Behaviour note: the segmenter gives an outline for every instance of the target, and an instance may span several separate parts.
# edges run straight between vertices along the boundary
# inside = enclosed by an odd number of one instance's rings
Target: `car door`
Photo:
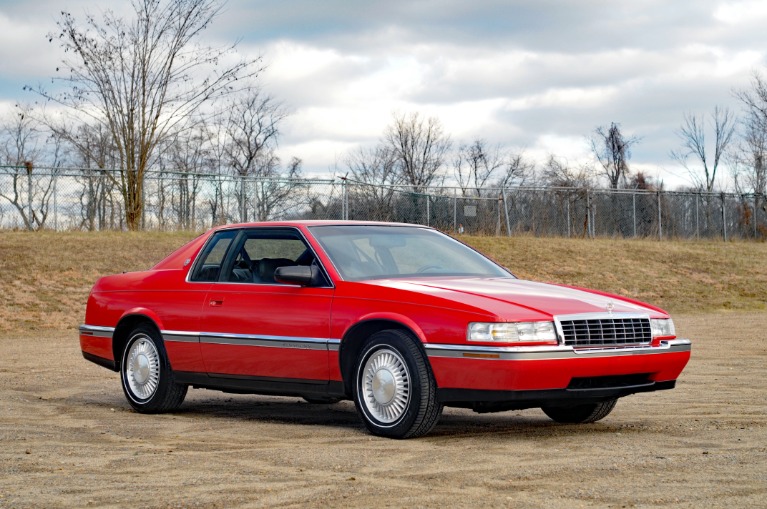
[[[161,332],[172,368],[177,372],[204,373],[205,369],[199,342],[200,318],[210,285],[217,279],[230,247],[238,232],[231,230],[223,230],[213,234],[203,247],[188,275],[181,285],[160,291],[145,292],[141,300],[147,308],[155,310],[162,320],[163,328]],[[157,277],[168,277],[160,272]]]
[[[326,275],[323,283],[313,287],[284,284],[275,281],[274,274],[279,266],[308,265],[320,263],[298,229],[266,227],[242,230],[233,244],[218,280],[212,284],[208,292],[201,319],[201,346],[204,362],[209,376],[248,378],[265,381],[306,382],[328,380],[328,344],[333,290]]]

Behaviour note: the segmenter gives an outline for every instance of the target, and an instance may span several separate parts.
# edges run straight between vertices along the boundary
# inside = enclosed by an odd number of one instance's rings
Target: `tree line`
[[[131,0],[132,16],[126,19],[109,12],[79,20],[63,11],[48,41],[61,47],[65,55],[53,79],[54,88],[25,87],[44,100],[35,105],[19,104],[13,114],[0,122],[0,162],[10,170],[11,185],[0,188],[0,197],[16,209],[28,229],[43,228],[47,214],[44,198],[51,193],[50,184],[33,179],[35,168],[86,168],[81,201],[91,222],[109,208],[103,201],[118,193],[127,229],[140,229],[146,199],[144,185],[149,169],[188,176],[177,183],[179,219],[194,217],[200,175],[263,178],[265,183],[256,190],[242,186],[235,193],[241,218],[264,219],[291,191],[291,183],[302,176],[302,160],[293,157],[286,161],[276,155],[281,127],[289,112],[285,105],[261,89],[262,59],[238,56],[236,43],[222,47],[204,45],[201,36],[223,8],[219,0]],[[445,184],[458,187],[464,197],[484,197],[494,189],[523,185],[547,187],[663,190],[663,184],[630,167],[631,150],[642,138],[625,134],[618,122],[596,127],[588,137],[593,161],[574,164],[552,153],[545,161],[533,161],[522,150],[491,143],[482,138],[454,142],[438,118],[417,112],[395,113],[376,144],[355,149],[344,156],[335,171],[345,178],[368,185],[365,189],[383,207],[390,206],[395,187],[406,186],[416,193]],[[747,88],[734,92],[744,109],[739,118],[726,108],[715,107],[709,115],[686,113],[677,132],[679,147],[669,155],[687,169],[693,184],[689,190],[712,192],[720,189],[722,166],[730,168],[736,192],[766,195],[767,189],[767,80],[756,72]],[[216,193],[206,201],[215,221],[223,221],[224,196]]]

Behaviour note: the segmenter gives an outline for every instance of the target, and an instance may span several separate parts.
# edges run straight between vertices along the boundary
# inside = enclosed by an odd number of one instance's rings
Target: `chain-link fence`
[[[466,195],[460,188],[444,187],[415,190],[411,187],[371,185],[343,179],[271,179],[171,172],[153,172],[146,175],[143,188],[142,228],[156,230],[202,230],[213,225],[236,222],[290,219],[338,219],[392,221],[426,224],[446,231],[500,235],[524,233],[540,236],[591,237],[599,236],[664,238],[722,238],[765,239],[767,235],[767,202],[762,194],[663,192],[656,191],[518,187],[480,190],[480,196]],[[125,208],[119,173],[107,170],[4,167],[0,169],[0,229],[125,230]]]

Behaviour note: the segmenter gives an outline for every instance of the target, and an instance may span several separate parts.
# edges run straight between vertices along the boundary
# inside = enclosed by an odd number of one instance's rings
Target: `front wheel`
[[[367,429],[373,434],[393,438],[411,438],[427,434],[439,420],[443,406],[436,401],[436,384],[429,365],[411,334],[398,330],[385,330],[372,335],[358,359],[355,377],[354,390],[355,405]]]
[[[542,407],[543,412],[550,418],[555,421],[561,423],[592,423],[600,420],[607,416],[614,408],[618,399],[611,399],[606,401],[597,403],[585,404],[574,406],[560,406]]]
[[[132,331],[123,353],[120,369],[123,390],[130,405],[137,411],[143,413],[160,413],[174,410],[180,406],[186,396],[188,386],[176,383],[162,342],[157,331],[147,325],[140,325]]]

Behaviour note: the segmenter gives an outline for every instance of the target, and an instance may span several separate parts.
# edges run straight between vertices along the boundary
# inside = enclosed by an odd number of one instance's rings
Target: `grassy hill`
[[[575,239],[516,237],[509,238],[465,236],[461,239],[508,267],[519,277],[594,288],[645,300],[677,313],[705,312],[719,310],[764,310],[767,297],[767,243],[704,241],[666,241],[610,239]],[[23,333],[44,329],[74,329],[83,319],[84,307],[89,289],[97,278],[105,274],[149,268],[174,249],[194,237],[194,233],[48,232],[33,233],[0,231],[0,286],[3,296],[0,306],[0,333]]]

